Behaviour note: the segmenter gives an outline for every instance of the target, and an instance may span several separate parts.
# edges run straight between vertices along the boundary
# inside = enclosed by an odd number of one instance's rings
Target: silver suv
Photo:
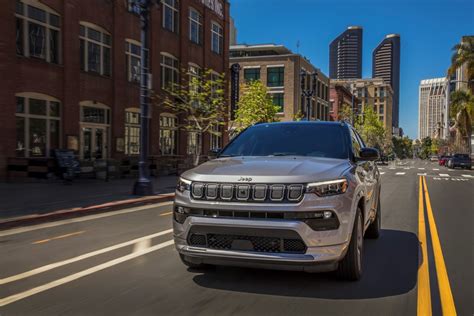
[[[381,227],[380,194],[380,174],[374,161],[380,157],[376,149],[365,147],[363,140],[349,124],[338,122],[288,122],[259,124],[246,129],[230,142],[216,158],[182,174],[177,187],[174,205],[173,222],[175,244],[183,263],[193,269],[209,265],[225,265],[315,272],[336,270],[340,277],[352,280],[360,279],[362,271],[363,237],[377,238]]]

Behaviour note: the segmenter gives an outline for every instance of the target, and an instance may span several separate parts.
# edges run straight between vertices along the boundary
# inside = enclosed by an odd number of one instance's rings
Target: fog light
[[[181,224],[183,224],[187,217],[188,217],[190,209],[182,206],[175,206],[174,211],[174,217],[177,222]]]
[[[332,212],[330,211],[324,211],[324,219],[328,219],[332,217]]]
[[[184,207],[180,206],[179,205],[176,209],[177,213],[184,214],[185,212]]]

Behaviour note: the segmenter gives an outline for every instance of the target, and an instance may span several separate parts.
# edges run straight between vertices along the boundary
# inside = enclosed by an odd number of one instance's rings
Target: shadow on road
[[[358,282],[347,282],[339,280],[332,273],[312,274],[301,272],[294,272],[250,269],[227,267],[219,267],[214,270],[201,272],[193,277],[194,282],[202,287],[222,290],[251,293],[273,295],[330,299],[361,299],[391,296],[406,293],[415,287],[417,278],[419,247],[418,237],[413,233],[395,230],[382,230],[380,238],[376,240],[365,240],[364,267],[364,273],[362,279]]]

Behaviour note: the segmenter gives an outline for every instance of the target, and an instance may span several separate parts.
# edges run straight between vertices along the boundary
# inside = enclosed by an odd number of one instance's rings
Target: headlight
[[[180,192],[189,191],[190,191],[192,182],[183,178],[179,178],[176,189]]]
[[[306,188],[306,193],[314,193],[321,197],[329,196],[334,195],[341,194],[346,192],[348,184],[346,179],[339,179],[335,180],[321,182],[309,183]]]

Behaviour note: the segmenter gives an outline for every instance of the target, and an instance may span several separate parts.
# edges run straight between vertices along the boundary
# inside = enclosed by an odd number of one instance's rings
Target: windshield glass
[[[321,157],[345,159],[349,157],[348,147],[346,143],[346,131],[344,126],[333,124],[317,124],[295,123],[289,123],[287,124],[263,124],[254,126],[244,131],[231,143],[221,153],[220,157],[233,156],[298,156]]]

